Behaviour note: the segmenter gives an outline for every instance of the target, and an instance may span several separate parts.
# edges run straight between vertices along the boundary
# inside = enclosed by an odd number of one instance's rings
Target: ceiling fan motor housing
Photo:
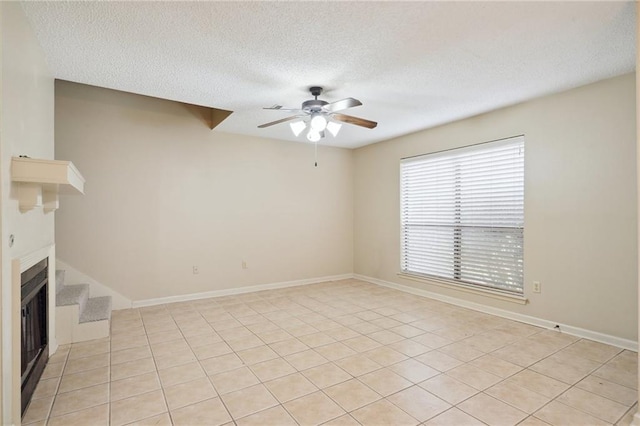
[[[328,104],[328,102],[321,100],[309,100],[302,103],[302,109],[304,112],[309,114],[322,111],[322,107]]]

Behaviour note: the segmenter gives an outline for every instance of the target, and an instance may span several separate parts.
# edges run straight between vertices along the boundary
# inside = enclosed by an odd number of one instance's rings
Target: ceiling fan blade
[[[363,104],[358,100],[353,98],[346,98],[341,100],[334,102],[328,104],[323,107],[323,110],[330,113],[340,111],[345,109],[355,107]]]
[[[291,112],[301,112],[301,110],[300,109],[284,108],[280,105],[275,105],[271,107],[265,107],[262,109],[269,110],[275,110]]]
[[[297,119],[301,117],[303,117],[299,115],[296,115],[278,120],[260,125],[259,124],[258,128],[264,128],[268,127],[285,122]]]
[[[376,127],[378,123],[376,122],[360,118],[343,114],[332,114],[331,117],[336,120],[342,122],[372,129]]]

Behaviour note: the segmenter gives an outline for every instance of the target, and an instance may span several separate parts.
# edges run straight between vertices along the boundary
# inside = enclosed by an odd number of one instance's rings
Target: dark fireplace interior
[[[21,274],[21,404],[22,414],[23,416],[48,360],[48,260],[44,259]]]

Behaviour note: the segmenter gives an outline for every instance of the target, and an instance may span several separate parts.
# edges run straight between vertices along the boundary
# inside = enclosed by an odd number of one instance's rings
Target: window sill
[[[528,303],[528,299],[522,295],[510,294],[489,289],[472,287],[452,282],[447,280],[435,278],[430,278],[401,272],[396,275],[402,278],[410,280],[455,290],[467,293],[475,294],[500,300],[524,305]]]

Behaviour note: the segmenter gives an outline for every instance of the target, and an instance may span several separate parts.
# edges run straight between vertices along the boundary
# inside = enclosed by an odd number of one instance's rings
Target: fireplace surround
[[[21,310],[20,314],[21,322],[21,414],[24,414],[48,360],[49,350],[48,321],[48,277],[49,273],[48,266],[48,259],[46,258],[21,273]]]

